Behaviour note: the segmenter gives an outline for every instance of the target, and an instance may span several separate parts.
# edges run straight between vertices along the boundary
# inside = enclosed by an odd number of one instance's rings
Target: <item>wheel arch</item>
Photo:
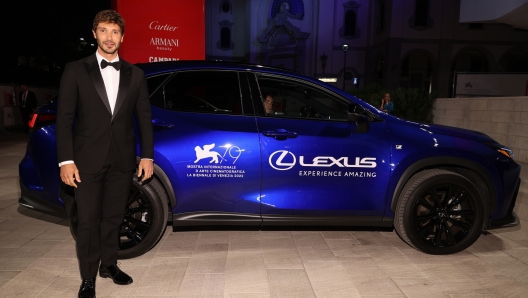
[[[154,174],[155,178],[159,181],[165,190],[165,191],[167,195],[168,203],[169,203],[171,208],[169,211],[172,212],[172,208],[175,206],[177,202],[174,190],[169,178],[168,177],[161,167],[160,167],[156,164],[154,164]]]
[[[495,211],[497,207],[496,189],[490,174],[483,166],[473,161],[461,158],[445,156],[443,157],[431,157],[422,159],[415,162],[409,166],[407,168],[400,177],[392,196],[390,208],[392,212],[395,212],[396,206],[401,193],[405,185],[413,175],[420,171],[427,169],[439,168],[458,173],[464,176],[473,182],[471,178],[464,174],[464,171],[460,171],[459,169],[466,169],[474,172],[482,181],[488,189],[489,198],[483,195],[486,200],[487,214],[485,221],[484,227],[487,226],[489,219],[489,215]]]
[[[173,213],[172,212],[172,208],[176,206],[177,202],[173,186],[164,170],[158,165],[154,162],[154,175],[153,179],[155,179],[161,184],[165,191],[167,195],[167,199],[170,206],[169,212]],[[140,157],[137,157],[137,163],[139,164]]]

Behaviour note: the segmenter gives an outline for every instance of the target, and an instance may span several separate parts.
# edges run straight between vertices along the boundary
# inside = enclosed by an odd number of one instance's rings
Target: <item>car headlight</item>
[[[496,150],[500,153],[504,155],[509,158],[513,159],[514,157],[514,155],[513,150],[503,145],[497,143],[493,143],[485,142],[486,145]]]

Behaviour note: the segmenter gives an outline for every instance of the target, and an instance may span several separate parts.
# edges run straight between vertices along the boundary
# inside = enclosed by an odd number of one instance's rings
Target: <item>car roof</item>
[[[267,73],[282,74],[290,76],[307,78],[311,79],[313,78],[308,77],[301,73],[289,70],[254,64],[246,63],[223,61],[186,60],[182,61],[173,61],[149,63],[138,63],[137,66],[144,70],[146,76],[164,73],[169,71],[197,69],[222,70],[248,71],[265,72]]]

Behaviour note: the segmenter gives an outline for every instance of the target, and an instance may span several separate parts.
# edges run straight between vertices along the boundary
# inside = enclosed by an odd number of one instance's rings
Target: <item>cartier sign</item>
[[[178,27],[169,25],[170,24],[161,25],[160,26],[158,21],[153,21],[149,24],[149,28],[153,30],[159,30],[170,31],[174,31],[179,28]]]
[[[137,0],[113,0],[113,7],[125,18],[126,26],[124,39],[119,52],[120,56],[132,63],[140,63],[185,60],[205,60],[205,29],[204,0],[183,1],[179,0],[155,0],[151,1]]]

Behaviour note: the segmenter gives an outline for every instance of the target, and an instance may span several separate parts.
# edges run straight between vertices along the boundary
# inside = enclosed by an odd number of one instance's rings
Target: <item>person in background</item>
[[[274,99],[272,95],[271,94],[267,94],[264,101],[264,107],[267,115],[273,114],[274,113],[273,108]]]
[[[19,103],[22,121],[26,132],[29,131],[29,123],[30,117],[34,112],[37,107],[37,99],[35,93],[29,90],[27,84],[22,84],[22,90],[19,94]]]
[[[394,107],[393,102],[391,102],[390,95],[391,94],[387,93],[384,96],[384,97],[381,102],[380,110],[381,110],[389,114],[392,114]]]

